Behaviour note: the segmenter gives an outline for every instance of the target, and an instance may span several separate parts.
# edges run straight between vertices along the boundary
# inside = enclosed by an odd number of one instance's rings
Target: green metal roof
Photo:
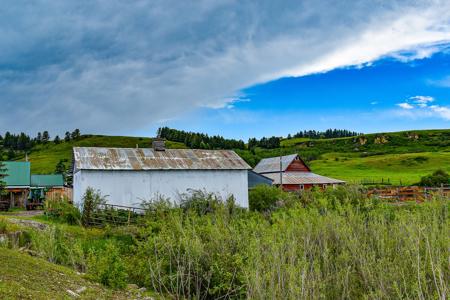
[[[7,187],[16,187],[22,186],[26,187],[30,186],[30,162],[4,162],[6,170],[5,174],[9,175],[2,180],[7,183],[6,184]]]
[[[62,174],[56,174],[52,175],[31,175],[31,186],[34,187],[57,187],[64,186],[64,180]]]

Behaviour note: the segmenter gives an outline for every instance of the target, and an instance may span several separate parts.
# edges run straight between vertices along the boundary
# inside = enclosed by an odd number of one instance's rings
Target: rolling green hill
[[[370,134],[354,137],[330,139],[314,139],[302,138],[286,139],[281,142],[281,147],[276,149],[264,149],[258,148],[251,151],[246,150],[237,152],[254,166],[261,158],[297,153],[308,162],[313,171],[320,174],[358,183],[365,181],[384,182],[388,180],[393,184],[412,184],[418,181],[422,176],[427,175],[438,169],[443,169],[450,172],[450,130],[420,130],[399,132]]]
[[[281,147],[276,149],[266,149],[258,148],[250,150],[236,150],[252,167],[261,159],[267,157],[297,153],[310,164],[313,171],[320,174],[353,182],[370,181],[389,181],[394,184],[411,184],[417,182],[421,176],[427,175],[440,168],[450,172],[450,129],[448,130],[429,130],[371,134],[356,137],[329,139],[312,139],[302,138],[286,139],[281,142]],[[29,154],[29,159],[32,163],[32,173],[53,173],[59,161],[64,160],[67,167],[70,163],[73,146],[135,147],[151,147],[151,138],[114,136],[85,135],[77,140],[55,144],[51,142],[35,146]],[[166,143],[168,148],[187,148],[184,144],[170,141]],[[17,159],[24,159],[22,155]]]

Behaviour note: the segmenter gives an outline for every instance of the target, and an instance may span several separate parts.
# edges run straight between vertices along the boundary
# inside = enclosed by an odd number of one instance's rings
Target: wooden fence
[[[102,204],[95,209],[91,214],[86,221],[87,225],[97,227],[102,227],[109,224],[116,226],[125,226],[138,224],[141,219],[142,221],[142,216],[145,215],[146,210],[142,208],[133,207],[117,205],[106,204]]]
[[[70,202],[72,202],[73,196],[73,189],[71,188],[66,187],[62,188],[52,188],[47,191],[46,191],[45,195],[46,199],[55,200],[61,200],[66,199]]]
[[[411,201],[422,202],[430,199],[436,196],[439,196],[450,199],[450,186],[432,187],[422,187],[413,186],[409,187],[396,187],[380,188],[370,189],[368,193],[369,196],[373,196],[382,199],[390,201]]]

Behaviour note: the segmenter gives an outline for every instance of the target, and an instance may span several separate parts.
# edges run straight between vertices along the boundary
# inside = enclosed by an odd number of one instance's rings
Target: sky
[[[284,136],[306,129],[340,128],[363,132],[381,132],[417,129],[450,128],[450,1],[254,1],[210,0],[196,1],[147,0],[133,1],[100,0],[94,1],[5,0],[0,11],[0,131],[25,132],[32,134],[47,129],[53,136],[78,127],[83,133],[123,135],[153,136],[159,125],[243,139],[273,135]]]

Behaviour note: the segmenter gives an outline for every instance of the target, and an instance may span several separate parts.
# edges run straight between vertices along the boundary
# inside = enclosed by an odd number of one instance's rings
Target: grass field
[[[429,174],[438,169],[443,169],[450,173],[450,152],[424,152],[422,153],[391,154],[363,157],[353,157],[340,153],[331,153],[323,155],[322,159],[312,161],[310,165],[313,171],[322,175],[338,178],[352,182],[359,183],[363,181],[374,181],[378,182],[390,180],[393,185],[404,184],[413,184],[418,182],[421,177]]]

